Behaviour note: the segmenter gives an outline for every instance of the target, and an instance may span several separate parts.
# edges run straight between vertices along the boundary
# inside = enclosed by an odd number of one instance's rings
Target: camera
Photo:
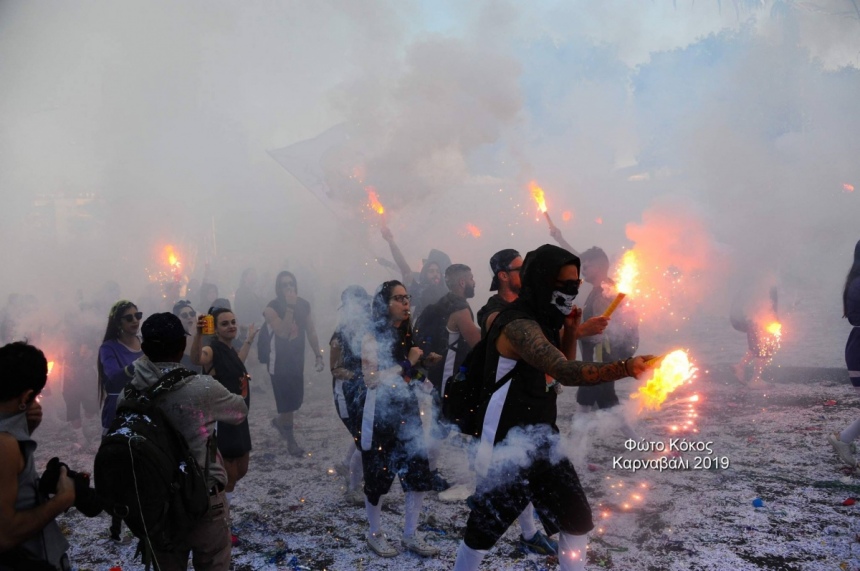
[[[60,473],[60,468],[64,466],[67,470],[67,476],[74,482],[75,496],[74,507],[84,515],[88,517],[94,517],[103,511],[102,505],[96,494],[94,489],[90,487],[90,479],[88,475],[71,470],[66,464],[59,461],[58,457],[54,457],[49,460],[44,472],[39,480],[39,492],[42,497],[46,497],[56,494]]]

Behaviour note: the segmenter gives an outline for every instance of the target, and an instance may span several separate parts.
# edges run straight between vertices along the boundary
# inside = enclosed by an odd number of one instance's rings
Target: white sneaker
[[[429,557],[438,555],[441,552],[438,548],[428,544],[420,534],[416,532],[415,534],[410,537],[402,536],[402,546],[406,549],[423,557]]]
[[[856,452],[856,447],[854,443],[849,444],[842,441],[841,440],[838,433],[832,433],[828,435],[828,440],[832,447],[843,463],[854,468],[858,464],[854,455]]]
[[[367,543],[371,550],[381,557],[390,558],[398,555],[398,551],[389,543],[386,533],[379,531],[381,532],[370,534],[367,539]]]

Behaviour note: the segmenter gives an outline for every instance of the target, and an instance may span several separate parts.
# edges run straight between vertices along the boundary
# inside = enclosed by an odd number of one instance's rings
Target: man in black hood
[[[558,246],[544,245],[526,256],[522,269],[522,288],[519,298],[499,313],[488,332],[484,388],[489,401],[483,416],[481,438],[475,464],[480,479],[463,541],[458,551],[455,571],[476,570],[487,552],[505,532],[531,500],[548,534],[559,531],[559,568],[563,571],[583,569],[587,534],[593,527],[590,507],[573,466],[563,453],[556,421],[556,384],[576,386],[611,382],[629,376],[638,376],[647,370],[647,355],[609,363],[587,363],[576,361],[576,332],[582,312],[573,303],[581,283],[579,258]]]
[[[448,289],[443,280],[446,270],[452,264],[449,256],[443,252],[433,249],[423,261],[423,265],[420,273],[413,272],[401,251],[395,242],[393,235],[386,226],[381,229],[382,236],[388,243],[395,262],[402,274],[404,287],[410,292],[413,302],[411,308],[412,319],[416,320],[423,308],[435,303],[448,293]]]

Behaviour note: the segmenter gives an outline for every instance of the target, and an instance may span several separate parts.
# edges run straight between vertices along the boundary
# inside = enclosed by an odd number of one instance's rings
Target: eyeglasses
[[[409,302],[412,298],[412,296],[407,294],[403,294],[401,295],[395,295],[391,296],[391,300],[396,301],[402,304],[403,303]]]
[[[140,321],[142,319],[143,313],[141,312],[137,312],[135,313],[121,316],[121,319],[129,323],[130,323],[136,320],[136,321]]]
[[[189,312],[183,312],[179,314],[179,318],[186,319],[193,318],[197,315],[195,311],[191,311]]]

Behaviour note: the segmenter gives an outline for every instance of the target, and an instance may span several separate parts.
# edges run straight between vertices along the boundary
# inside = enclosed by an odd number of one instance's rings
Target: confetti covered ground
[[[639,452],[626,450],[616,417],[608,413],[575,414],[575,388],[561,394],[559,423],[594,510],[596,526],[588,548],[589,569],[658,570],[803,570],[860,569],[860,526],[849,498],[860,496],[860,477],[839,465],[825,439],[828,431],[840,428],[855,417],[860,401],[836,369],[772,368],[769,386],[749,388],[736,381],[727,364],[701,370],[694,383],[680,388],[659,411],[640,414],[633,424],[643,444],[668,446],[670,438],[685,438],[696,447],[711,443],[708,451]],[[351,440],[335,415],[329,394],[330,380],[322,376],[309,378],[309,395],[297,418],[301,440],[310,453],[302,458],[291,458],[269,423],[274,406],[264,382],[253,394],[251,420],[254,444],[249,475],[239,485],[232,517],[242,543],[234,551],[235,570],[290,569],[338,570],[450,569],[468,512],[464,502],[443,503],[432,492],[425,503],[421,527],[442,555],[426,560],[405,552],[392,559],[382,559],[369,552],[364,539],[367,528],[363,508],[349,505],[344,498],[345,480],[337,472]],[[117,546],[107,539],[108,518],[86,519],[72,510],[61,519],[76,567],[82,570],[141,569],[133,559],[135,543]],[[55,454],[79,470],[90,466],[95,449],[58,419],[62,400],[54,394],[45,399],[46,419],[38,433],[37,465],[41,466]],[[552,557],[522,554],[516,547],[517,528],[512,528],[486,558],[482,569],[538,570],[558,568]],[[397,483],[384,501],[383,526],[395,537],[403,525],[403,496]],[[468,471],[464,452],[451,441],[443,449],[442,471],[451,478],[467,479]],[[635,472],[612,462],[615,457],[625,460],[651,460],[650,467]],[[659,470],[659,457],[689,462],[689,469]],[[618,383],[620,395],[636,390],[633,380]]]

